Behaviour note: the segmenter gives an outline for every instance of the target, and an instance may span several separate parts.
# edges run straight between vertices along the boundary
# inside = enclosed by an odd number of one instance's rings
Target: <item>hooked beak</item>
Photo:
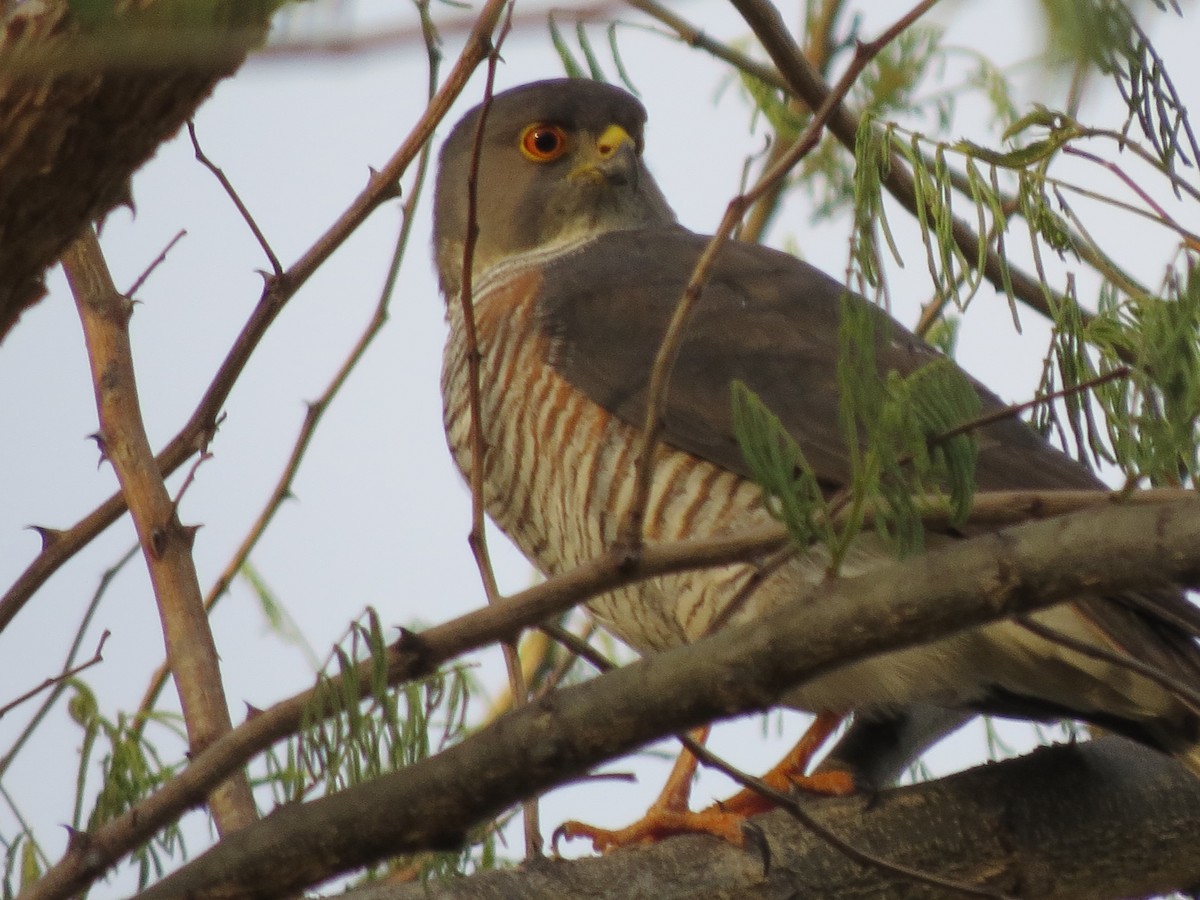
[[[635,142],[621,126],[613,124],[608,127],[585,152],[586,159],[570,173],[570,179],[581,179],[601,184],[637,186],[639,168]]]

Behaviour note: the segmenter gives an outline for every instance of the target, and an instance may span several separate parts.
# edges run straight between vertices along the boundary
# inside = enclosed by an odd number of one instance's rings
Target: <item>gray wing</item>
[[[782,421],[802,448],[821,482],[832,490],[847,484],[850,469],[838,419],[837,367],[839,306],[844,287],[817,269],[785,254],[755,245],[731,243],[720,256],[689,324],[673,374],[662,434],[663,441],[748,477],[731,423],[730,383],[736,378],[746,383]],[[645,397],[653,361],[668,322],[708,239],[677,227],[610,233],[553,264],[545,274],[539,305],[543,329],[550,338],[550,361],[568,380],[622,420],[640,426],[644,420]],[[1085,468],[1048,444],[1020,420],[1009,418],[980,429],[978,476],[980,490],[1103,487]],[[876,357],[881,370],[909,374],[939,357],[930,347],[865,299],[855,298],[876,320]],[[1001,400],[972,378],[987,413],[1003,408]]]
[[[839,307],[844,287],[815,268],[785,254],[755,245],[732,243],[720,254],[683,339],[664,413],[662,441],[748,477],[749,472],[736,441],[731,422],[730,382],[739,378],[755,391],[797,440],[823,486],[832,491],[848,483],[849,467],[838,418],[837,366]],[[624,422],[641,427],[651,367],[671,316],[708,238],[675,227],[608,233],[574,254],[555,261],[545,273],[538,307],[543,332],[549,339],[550,361],[570,382]],[[1200,634],[1200,613],[1178,589],[1166,588],[1077,605],[1122,650],[1191,684],[1200,684],[1200,655],[1192,635]],[[981,490],[1037,490],[1103,488],[1103,484],[1083,466],[1049,444],[1021,421],[1011,416],[979,430],[978,485]],[[880,370],[910,374],[939,355],[868,300],[855,298],[876,316],[876,357]],[[986,413],[1003,408],[1001,400],[972,378]],[[1016,713],[1022,698],[1006,697],[1005,708]]]

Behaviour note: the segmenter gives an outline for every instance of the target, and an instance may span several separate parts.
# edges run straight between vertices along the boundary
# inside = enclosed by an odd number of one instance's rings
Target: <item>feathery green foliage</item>
[[[836,537],[830,529],[830,517],[823,493],[803,452],[782,423],[742,381],[734,381],[731,387],[733,428],[744,458],[755,480],[763,489],[768,511],[785,525],[793,541],[799,546],[806,546],[814,541],[831,544]]]
[[[841,425],[851,459],[851,481],[836,498],[827,498],[801,448],[781,421],[740,381],[732,385],[732,418],[735,435],[751,473],[763,489],[768,512],[785,524],[793,541],[801,548],[817,542],[828,547],[835,571],[862,527],[867,507],[873,508],[876,531],[901,554],[916,552],[923,548],[922,501],[929,495],[946,495],[953,520],[962,521],[968,516],[974,491],[976,446],[970,430],[956,431],[979,417],[980,401],[973,387],[950,360],[937,361],[904,378],[893,372],[878,376],[874,350],[874,315],[864,303],[847,295],[842,306],[842,342],[839,375]]]
[[[874,330],[881,321],[868,306],[846,293],[841,304],[840,353],[838,369],[839,405],[843,435],[850,453],[852,479],[846,490],[851,498],[852,522],[858,521],[868,505],[876,507],[875,530],[903,555],[923,548],[923,531],[918,496],[945,494],[954,520],[966,519],[973,495],[976,448],[972,432],[954,433],[979,417],[980,401],[973,387],[950,360],[932,363],[904,378],[893,372],[880,373],[874,351],[877,336]]]
[[[180,763],[166,763],[162,757],[162,736],[151,737],[141,725],[122,713],[113,720],[101,715],[96,698],[88,686],[78,679],[71,679],[69,683],[75,693],[67,705],[72,719],[83,731],[76,781],[76,802],[71,828],[79,831],[92,831],[132,809],[178,771]],[[179,825],[173,823],[157,833],[151,841],[134,851],[130,859],[137,866],[139,887],[144,887],[152,877],[161,877],[168,869],[168,861],[186,856],[186,848]],[[148,720],[167,729],[175,737],[184,741],[180,716],[156,711],[148,715]],[[85,817],[84,810],[93,762],[99,752],[100,786],[92,801],[92,807]]]
[[[352,626],[347,647],[335,647],[328,668],[318,676],[318,693],[299,734],[266,754],[267,773],[263,781],[270,786],[277,804],[294,803],[337,792],[415,763],[461,740],[466,735],[466,711],[471,688],[469,675],[463,668],[453,668],[392,689],[387,680],[387,640],[375,610],[367,610],[365,621]],[[459,852],[423,855],[419,860],[423,873],[440,877],[495,864],[494,831],[485,826]],[[359,662],[368,661],[368,684],[360,681]],[[388,866],[403,866],[412,862],[404,859]],[[376,868],[366,874],[370,878],[384,869]]]

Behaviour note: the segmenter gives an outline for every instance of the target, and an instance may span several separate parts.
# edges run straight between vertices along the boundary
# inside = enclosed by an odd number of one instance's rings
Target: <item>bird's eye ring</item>
[[[560,126],[537,123],[526,127],[521,134],[520,147],[523,154],[532,161],[542,163],[554,161],[566,153],[568,144],[566,132]]]

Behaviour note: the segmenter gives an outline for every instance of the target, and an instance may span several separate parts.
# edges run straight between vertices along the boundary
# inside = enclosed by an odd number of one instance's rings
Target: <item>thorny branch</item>
[[[187,729],[191,753],[198,753],[232,729],[223,688],[215,643],[203,607],[194,561],[191,555],[193,531],[180,524],[174,504],[157,469],[143,423],[137,393],[128,328],[132,302],[116,291],[93,229],[89,226],[64,255],[63,264],[80,315],[92,371],[100,427],[96,438],[106,459],[113,465],[133,519],[150,576]],[[208,802],[219,831],[224,835],[250,824],[258,815],[245,773],[238,771],[213,790]]]
[[[396,185],[418,154],[490,48],[490,38],[504,5],[500,0],[489,0],[476,17],[476,25],[456,64],[418,122],[385,165],[371,176],[367,186],[321,237],[282,276],[269,278],[263,294],[186,424],[156,457],[157,467],[165,478],[211,440],[221,408],[250,358],[280,311],[325,261],[379,205],[395,197]],[[46,580],[63,564],[111,524],[126,510],[125,500],[118,492],[68,529],[43,529],[43,548],[0,600],[0,632],[5,628]]]
[[[240,544],[204,597],[205,612],[210,612],[228,590],[285,500],[291,496],[291,489],[309,445],[324,416],[386,322],[401,261],[407,249],[427,172],[431,148],[427,141],[419,155],[412,185],[401,208],[401,226],[384,286],[370,319],[344,361],[318,399],[308,404],[303,421],[288,459],[273,490]],[[166,661],[151,676],[134,720],[134,728],[141,728],[148,720],[147,714],[154,706],[170,671]],[[427,4],[421,3],[421,10],[426,26],[426,45],[429,73],[428,98],[431,102],[436,92],[440,54],[436,46],[437,39],[427,15]],[[225,176],[220,177],[232,199],[237,197],[236,192]],[[248,225],[258,234],[247,209],[244,214]],[[202,152],[193,133],[193,141],[198,157]],[[262,246],[272,260],[270,249],[263,240]],[[240,200],[234,200],[239,209],[245,208]]]

